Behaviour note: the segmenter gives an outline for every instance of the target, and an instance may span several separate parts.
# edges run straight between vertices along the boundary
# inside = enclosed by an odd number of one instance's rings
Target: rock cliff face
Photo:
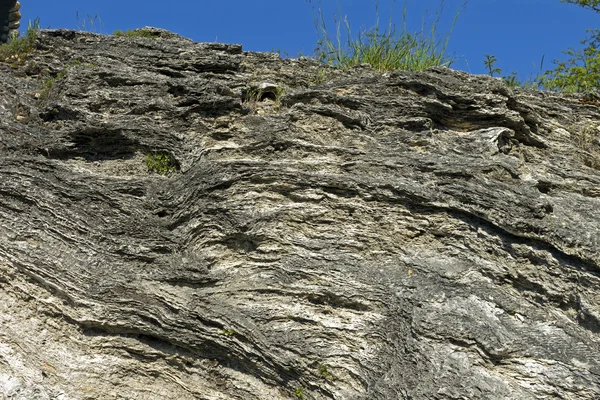
[[[600,175],[599,108],[588,99],[507,88],[500,80],[439,68],[420,73],[379,73],[366,66],[347,71],[334,70],[307,59],[283,60],[273,54],[245,53],[239,45],[196,43],[161,30],[149,29],[157,38],[122,38],[60,30],[42,32],[34,53],[21,65],[0,64],[0,394],[10,399],[600,399]]]

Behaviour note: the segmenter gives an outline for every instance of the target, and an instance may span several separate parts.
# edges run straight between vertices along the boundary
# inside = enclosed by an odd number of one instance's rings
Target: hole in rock
[[[70,134],[70,140],[65,143],[62,148],[56,148],[49,151],[50,158],[66,159],[70,159],[78,157],[84,158],[88,161],[97,161],[121,159],[129,159],[133,158],[140,147],[138,142],[128,138],[119,131],[109,131],[102,129],[90,129],[82,131],[74,132]]]

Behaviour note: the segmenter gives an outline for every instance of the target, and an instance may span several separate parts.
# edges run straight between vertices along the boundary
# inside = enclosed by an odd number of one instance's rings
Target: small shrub
[[[147,154],[145,159],[147,167],[149,172],[154,172],[160,174],[168,174],[176,170],[176,165],[174,161],[171,156],[166,153],[162,152],[152,152]]]
[[[495,73],[499,75],[501,73],[501,69],[496,67],[495,66],[497,60],[495,56],[487,54],[485,54],[486,61],[485,59],[484,64],[488,70],[489,75],[493,77]]]
[[[562,52],[570,57],[567,61],[553,61],[556,65],[554,69],[546,71],[541,81],[542,85],[549,90],[567,93],[592,93],[600,88],[600,30],[588,30],[589,37],[580,42],[586,46],[583,50],[576,50],[572,48]]]

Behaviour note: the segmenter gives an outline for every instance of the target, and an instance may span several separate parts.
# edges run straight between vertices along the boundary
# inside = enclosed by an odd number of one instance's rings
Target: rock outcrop
[[[20,3],[15,0],[0,0],[0,44],[6,43],[13,34],[18,34],[18,29],[20,25],[21,13],[19,12],[20,8]]]
[[[31,56],[21,65],[0,64],[0,321],[0,393],[8,399],[600,399],[600,175],[599,108],[590,99],[509,88],[500,80],[437,67],[421,73],[372,71],[367,65],[342,72],[308,59],[281,59],[275,54],[245,53],[239,45],[199,43],[156,29],[146,29],[158,39],[115,37],[62,30],[43,31]]]

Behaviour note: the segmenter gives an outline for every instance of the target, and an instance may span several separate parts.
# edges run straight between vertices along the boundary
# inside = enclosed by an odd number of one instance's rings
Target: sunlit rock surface
[[[35,52],[22,64],[0,64],[0,392],[7,399],[563,399],[600,399],[600,154],[598,105],[583,98],[507,88],[501,80],[438,68],[421,73],[381,73],[364,66],[341,72],[307,59],[283,60],[274,54],[245,53],[239,45],[194,42],[160,30],[151,30],[160,38],[122,38],[61,30],[42,32]],[[161,155],[167,175],[148,169],[147,156]]]

